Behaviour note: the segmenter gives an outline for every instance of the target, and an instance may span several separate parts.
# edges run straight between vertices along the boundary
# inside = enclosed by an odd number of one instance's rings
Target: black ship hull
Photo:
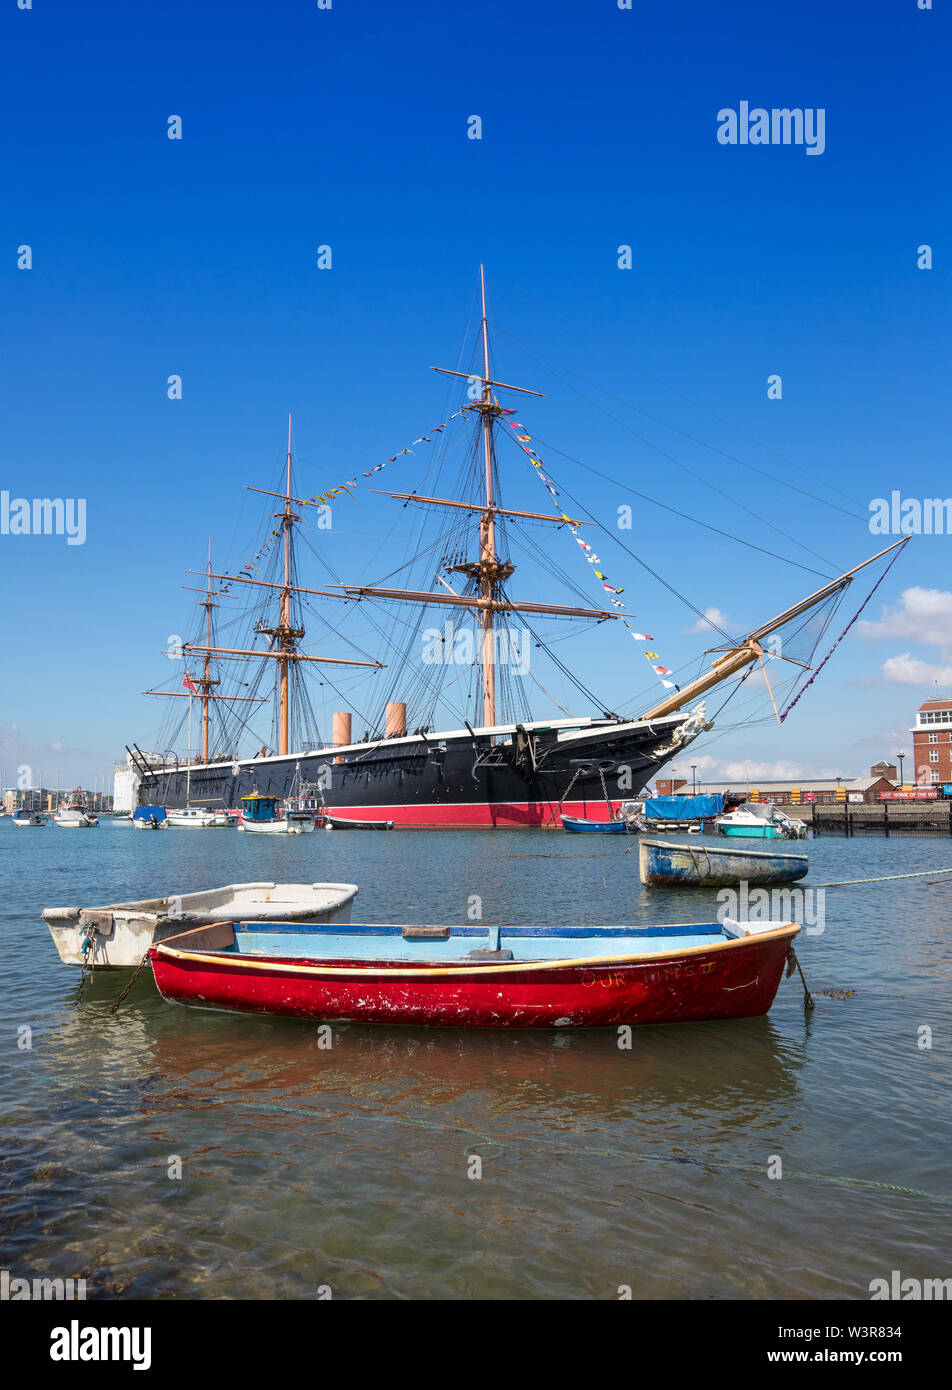
[[[667,761],[681,752],[698,728],[676,734],[685,724],[684,713],[649,722],[597,724],[566,729],[539,725],[511,726],[511,732],[431,734],[291,755],[196,765],[170,765],[147,772],[139,786],[138,801],[174,808],[186,805],[234,808],[251,792],[287,798],[304,781],[330,814],[366,820],[385,819],[402,828],[515,828],[557,824],[560,813],[605,820],[627,799],[634,798]]]

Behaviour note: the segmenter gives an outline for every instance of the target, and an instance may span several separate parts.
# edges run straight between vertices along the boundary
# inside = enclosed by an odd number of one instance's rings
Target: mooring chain
[[[91,980],[94,974],[94,961],[90,959],[93,951],[93,939],[96,929],[94,924],[87,922],[82,930],[81,939],[82,960],[78,996],[78,1002],[82,1002],[84,995],[87,980]]]
[[[799,974],[804,992],[804,1009],[808,1012],[815,1008],[815,1001],[807,985],[799,960],[792,945],[789,949],[789,959],[786,974],[788,979],[795,968]]]
[[[603,795],[609,815],[610,820],[612,816],[612,811],[609,799],[603,770],[600,766],[598,769]]]
[[[120,1005],[129,993],[133,986],[140,972],[149,958],[149,949],[147,949],[137,966],[131,978],[113,1005],[110,1011],[112,1015],[116,1014]]]
[[[559,813],[564,802],[579,776],[581,775],[583,769],[579,768],[573,775],[568,785],[558,801],[558,809],[552,812],[546,824],[551,824]]]

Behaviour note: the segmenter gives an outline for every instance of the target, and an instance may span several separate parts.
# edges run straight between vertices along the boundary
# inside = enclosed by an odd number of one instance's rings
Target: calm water
[[[917,880],[828,890],[824,933],[799,937],[798,952],[813,990],[849,991],[847,998],[821,994],[807,1021],[798,980],[785,981],[767,1019],[636,1029],[632,1051],[620,1051],[612,1031],[525,1034],[339,1026],[332,1051],[318,1049],[315,1024],[244,1019],[165,1006],[145,972],[114,1018],[108,1011],[127,978],[100,974],[78,1003],[78,971],[60,965],[39,910],[45,905],[104,902],[258,879],[359,882],[355,920],[465,921],[469,895],[481,894],[485,921],[599,923],[713,920],[715,896],[644,891],[624,841],[594,843],[557,832],[336,834],[270,839],[221,830],[143,835],[107,822],[91,832],[21,831],[0,820],[0,1117],[0,1265],[17,1275],[86,1276],[91,1296],[306,1297],[329,1284],[335,1297],[462,1298],[616,1298],[619,1284],[631,1285],[635,1297],[868,1297],[868,1282],[895,1269],[921,1278],[952,1275],[948,1060],[952,1021],[952,889]],[[952,841],[879,839],[811,841],[811,883],[952,865]],[[32,1028],[33,1050],[17,1050],[17,1028]],[[469,1155],[482,1157],[482,1180],[467,1178]],[[917,1029],[933,1029],[933,1050],[917,1048]],[[782,1157],[783,1179],[766,1177],[771,1155]],[[170,1156],[182,1158],[182,1180],[168,1178]]]

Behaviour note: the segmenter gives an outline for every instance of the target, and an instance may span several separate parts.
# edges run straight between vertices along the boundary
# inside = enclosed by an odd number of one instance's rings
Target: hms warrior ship
[[[557,825],[562,814],[595,819],[611,818],[692,741],[714,725],[704,697],[759,670],[779,723],[826,661],[814,659],[837,606],[859,572],[904,545],[904,541],[842,574],[748,634],[728,640],[708,668],[680,687],[666,680],[671,693],[626,717],[610,711],[546,719],[535,719],[504,655],[514,617],[545,647],[528,623],[542,616],[614,625],[624,618],[620,601],[609,609],[533,601],[511,594],[510,526],[582,526],[556,504],[554,513],[510,509],[502,506],[496,440],[514,412],[498,402],[510,392],[540,396],[492,376],[484,279],[481,267],[481,371],[443,371],[470,384],[470,396],[455,414],[474,426],[456,498],[397,492],[384,494],[440,518],[437,573],[433,574],[433,545],[419,551],[432,576],[429,590],[349,583],[310,587],[299,583],[297,531],[310,500],[294,495],[290,421],[283,491],[250,490],[278,501],[262,551],[269,556],[264,579],[257,563],[232,574],[213,572],[210,556],[204,574],[202,640],[183,645],[184,688],[144,692],[170,698],[171,707],[199,705],[201,753],[182,761],[174,753],[145,755],[137,743],[127,750],[139,773],[138,803],[233,809],[244,796],[313,797],[327,813],[356,820],[392,821],[397,828],[530,827]],[[388,697],[418,685],[417,708],[427,715],[445,698],[446,661],[427,667],[412,655],[423,619],[450,612],[471,623],[472,716],[444,729],[423,723],[408,731],[406,698],[382,700],[378,726],[354,741],[351,712],[334,712],[332,739],[321,740],[305,675],[357,668],[393,672]],[[303,649],[305,607],[339,635],[339,626],[323,615],[395,604],[404,615],[385,651],[358,657]],[[217,636],[216,611],[239,596],[247,601],[229,626],[243,626],[244,644],[222,645]],[[272,741],[248,756],[248,720],[262,704],[272,703]],[[780,711],[764,658],[778,671],[780,660],[794,667],[792,699]],[[559,661],[561,673],[584,691],[579,675]],[[453,625],[445,622],[443,642],[453,642]],[[407,608],[418,616],[415,625],[405,623]]]

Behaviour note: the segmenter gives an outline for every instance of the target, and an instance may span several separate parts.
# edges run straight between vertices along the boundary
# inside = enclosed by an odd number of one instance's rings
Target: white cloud
[[[860,620],[856,626],[857,635],[867,640],[882,640],[895,637],[939,648],[944,661],[952,661],[952,592],[915,586],[901,592],[899,607],[884,607],[879,621]]]
[[[737,761],[724,763],[723,778],[733,780],[756,779],[775,780],[807,776],[802,764],[788,760],[779,760],[774,762],[762,761]]]
[[[775,780],[780,781],[788,779],[833,777],[844,775],[842,767],[832,768],[820,766],[808,767],[799,762],[790,760],[762,761],[721,760],[709,755],[701,755],[688,760],[684,757],[674,760],[675,775],[691,781],[691,765],[695,765],[697,781],[732,781],[741,785],[748,783],[755,785],[758,780]]]
[[[907,686],[937,685],[952,689],[952,665],[943,666],[929,663],[913,657],[907,652],[886,659],[882,666],[883,677],[889,683]]]
[[[911,747],[911,737],[908,726],[899,725],[890,730],[873,734],[854,740],[851,746],[857,748],[877,750],[878,755],[875,761],[885,758],[891,761],[895,761],[895,756],[898,751],[908,751]]]
[[[705,620],[700,618],[695,625],[683,630],[687,633],[711,635],[719,635],[719,630],[731,631],[732,625],[726,615],[717,606],[709,606],[704,611]]]

